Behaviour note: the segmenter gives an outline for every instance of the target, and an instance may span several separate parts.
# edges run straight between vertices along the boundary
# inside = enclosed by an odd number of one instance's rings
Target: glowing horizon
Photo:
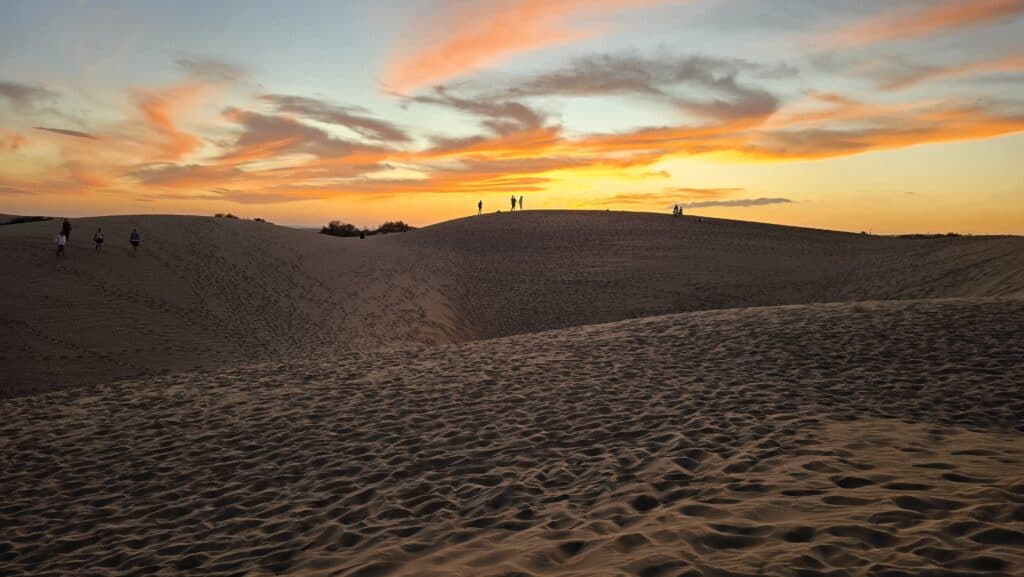
[[[477,3],[410,0],[369,5],[320,2],[291,7],[268,3],[9,2],[0,12],[0,213],[71,216],[141,213],[211,214],[224,212],[310,227],[335,219],[370,225],[400,219],[419,226],[470,214],[482,199],[487,211],[508,209],[510,195],[525,196],[528,207],[669,211],[674,203],[708,216],[854,231],[1024,234],[1024,0],[921,0],[890,7],[840,0],[812,4],[790,0],[765,5],[714,0],[499,0]]]

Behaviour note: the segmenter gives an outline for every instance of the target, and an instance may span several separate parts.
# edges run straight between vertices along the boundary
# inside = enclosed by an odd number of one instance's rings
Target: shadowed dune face
[[[558,211],[530,211],[460,219],[408,233],[364,240],[335,238],[251,221],[175,216],[146,216],[75,219],[68,258],[54,259],[52,245],[60,220],[0,227],[0,266],[16,280],[0,285],[0,321],[13,329],[0,333],[0,396],[108,382],[114,379],[269,359],[449,343],[676,312],[765,305],[873,299],[1024,295],[1024,238],[890,239],[761,224],[637,213]],[[135,225],[144,237],[139,258],[131,258],[126,239]],[[98,225],[104,228],[106,243],[102,253],[93,253],[92,236]]]
[[[351,353],[165,376],[4,401],[1,434],[0,574],[156,574],[362,576],[551,575],[1019,575],[1024,569],[1024,478],[1023,334],[1024,302],[1019,299],[957,299],[794,306],[688,313],[437,347]]]

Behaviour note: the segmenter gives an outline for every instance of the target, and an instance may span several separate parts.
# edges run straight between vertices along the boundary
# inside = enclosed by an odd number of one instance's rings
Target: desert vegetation
[[[345,237],[366,236],[377,234],[387,234],[392,233],[407,232],[416,228],[402,221],[388,221],[374,229],[366,228],[361,229],[350,223],[343,223],[338,220],[332,220],[328,224],[321,228],[320,233],[335,236]]]

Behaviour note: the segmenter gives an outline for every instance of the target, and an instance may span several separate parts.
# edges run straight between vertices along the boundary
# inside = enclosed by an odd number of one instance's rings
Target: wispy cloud
[[[966,76],[1013,72],[1024,72],[1024,53],[1004,57],[953,65],[945,64],[940,65],[910,64],[901,59],[888,58],[885,64],[881,63],[865,71],[869,76],[873,76],[879,87],[888,90],[902,90],[923,82]]]
[[[58,96],[55,92],[44,88],[8,81],[0,81],[0,99],[6,100],[15,109],[23,112],[28,110],[32,107],[44,102],[52,100]]]
[[[602,14],[633,7],[663,3],[668,0],[499,0],[487,3],[450,3],[432,22],[418,23],[416,30],[426,32],[426,38],[420,36],[418,44],[399,46],[385,77],[385,85],[400,92],[452,78],[494,63],[509,55],[597,35],[605,31],[601,28],[573,26],[583,14]]]
[[[15,132],[8,132],[0,131],[0,152],[8,151],[9,152],[16,152],[29,141],[22,135]]]
[[[176,60],[175,64],[180,71],[184,73],[186,77],[202,82],[217,83],[232,83],[239,82],[247,76],[247,72],[245,68],[239,65],[211,58],[189,58],[183,57]]]
[[[681,194],[690,198],[719,198],[743,192],[745,188],[702,188],[685,187],[681,188],[668,189],[672,194]]]
[[[694,209],[699,208],[722,207],[748,207],[769,205],[776,204],[786,204],[794,202],[787,198],[778,197],[774,198],[760,197],[762,198],[704,201],[681,203],[684,208]]]
[[[565,67],[528,78],[516,78],[505,91],[511,96],[588,96],[628,94],[658,98],[703,118],[732,119],[765,116],[775,111],[779,104],[778,98],[767,91],[739,80],[738,75],[745,73],[761,77],[793,76],[798,73],[794,67],[783,64],[767,66],[743,60],[663,53],[657,55],[619,54],[602,54],[579,57]],[[712,97],[702,99],[687,95],[695,89],[710,92]]]
[[[317,99],[299,96],[268,94],[259,98],[270,103],[280,112],[296,115],[321,122],[345,127],[370,140],[399,143],[411,141],[411,137],[404,130],[389,122],[370,116],[364,108],[333,105]]]
[[[156,159],[172,161],[180,159],[197,149],[203,141],[200,137],[181,130],[176,124],[176,116],[183,106],[187,106],[200,97],[206,90],[203,85],[188,83],[155,89],[140,89],[135,91],[134,98],[135,104],[150,130],[157,138]]]
[[[830,31],[823,38],[827,44],[836,47],[849,47],[869,45],[898,40],[902,40],[934,35],[956,29],[1012,20],[1024,12],[1024,0],[948,0],[943,2],[922,7],[899,7],[892,10],[853,24],[843,29]]]
[[[79,138],[99,141],[101,138],[92,134],[76,130],[57,128],[37,126],[33,129]]]
[[[24,188],[12,186],[4,185],[0,185],[0,196],[16,196],[33,195],[33,192]]]

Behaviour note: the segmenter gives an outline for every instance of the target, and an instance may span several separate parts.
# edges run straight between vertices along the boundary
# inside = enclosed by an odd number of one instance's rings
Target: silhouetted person
[[[682,217],[684,214],[684,209],[683,205],[679,205],[678,212],[678,216]]]
[[[139,232],[134,227],[130,235],[130,243],[132,246],[132,255],[135,256],[137,252],[139,246],[141,242],[141,238]]]
[[[65,248],[67,242],[67,238],[62,231],[57,234],[55,239],[56,245],[56,257],[66,256]]]
[[[525,197],[521,196],[519,198],[519,210],[523,210],[524,208],[524,198]]]
[[[516,196],[513,195],[511,198],[511,211],[515,211],[516,209],[517,200]]]
[[[70,237],[70,233],[72,228],[70,223],[66,217],[62,224],[62,232],[65,238],[65,242],[69,244]]]
[[[479,200],[478,203],[478,215],[482,214],[482,208],[483,204],[482,200]]]
[[[94,235],[95,249],[96,252],[100,252],[104,241],[104,237],[103,233],[102,228],[98,228]]]

